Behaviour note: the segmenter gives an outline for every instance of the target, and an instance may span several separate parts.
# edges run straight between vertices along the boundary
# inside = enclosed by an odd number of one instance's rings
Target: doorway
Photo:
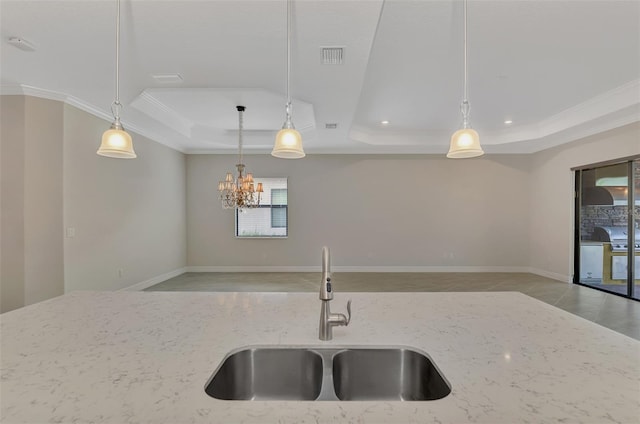
[[[639,270],[640,262],[640,156],[606,163],[597,164],[575,169],[575,191],[576,197],[575,210],[574,283],[583,285],[640,301]]]

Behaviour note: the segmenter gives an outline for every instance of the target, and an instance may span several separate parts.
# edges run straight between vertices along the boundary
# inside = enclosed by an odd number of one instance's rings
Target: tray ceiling
[[[459,107],[462,95],[462,3],[458,1],[297,0],[293,7],[292,70],[293,121],[302,133],[306,153],[446,153],[450,136],[462,122]],[[469,5],[469,82],[472,125],[478,130],[487,153],[529,153],[640,120],[640,1],[473,1]],[[187,1],[122,0],[121,93],[123,122],[127,128],[186,153],[234,153],[237,149],[237,104],[245,105],[246,152],[268,153],[284,120],[286,61],[286,2],[282,0]],[[114,91],[114,51],[115,1],[0,0],[0,70],[2,94],[26,94],[62,100],[109,120]],[[322,48],[343,47],[343,64],[322,65]],[[35,51],[24,51],[7,42],[12,37],[23,37],[35,46]],[[176,82],[165,76],[180,75]]]

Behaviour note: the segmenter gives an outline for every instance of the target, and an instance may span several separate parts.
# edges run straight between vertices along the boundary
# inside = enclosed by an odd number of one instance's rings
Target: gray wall
[[[6,311],[77,289],[115,290],[179,272],[184,266],[245,269],[253,267],[318,267],[320,247],[327,244],[333,249],[333,264],[344,269],[397,270],[529,270],[566,281],[571,274],[573,211],[573,166],[640,154],[640,127],[638,123],[531,155],[488,155],[477,159],[453,161],[438,155],[310,155],[303,160],[282,160],[263,155],[245,157],[249,170],[262,177],[289,177],[289,238],[285,240],[240,240],[234,238],[234,215],[217,202],[217,181],[235,167],[236,155],[184,155],[133,133],[138,160],[114,160],[94,154],[107,122],[60,102],[21,96],[0,96],[1,119],[0,310]],[[64,228],[74,228],[75,237],[64,237]]]
[[[183,268],[186,264],[186,160],[183,154],[136,134],[132,134],[138,158],[131,160],[106,158],[96,154],[102,134],[110,124],[71,106],[65,106],[64,185],[64,227],[75,229],[75,237],[65,237],[65,291],[80,290],[110,290],[124,288]]]
[[[2,241],[2,279],[0,284],[2,297],[1,310],[6,311],[64,294],[64,282],[62,224],[63,218],[62,211],[63,175],[62,164],[63,129],[63,105],[59,102],[31,97],[13,96],[2,96]]]
[[[289,176],[290,236],[288,240],[240,240],[233,237],[233,212],[221,208],[216,198],[216,182],[234,167],[235,156],[188,155],[188,265],[205,269],[248,269],[252,267],[275,266],[281,268],[319,266],[319,246],[328,245],[333,249],[333,264],[344,268],[417,270],[514,269],[527,270],[568,282],[572,274],[573,236],[573,167],[640,154],[640,124],[636,123],[530,155],[487,155],[478,159],[453,161],[434,155],[397,156],[313,155],[298,161],[279,160],[264,155],[247,157],[246,164],[255,175],[267,177]]]
[[[24,168],[25,96],[0,96],[0,173],[1,177],[0,194],[1,209],[0,222],[0,312],[8,311],[24,305]]]
[[[285,240],[251,240],[234,238],[234,216],[232,210],[223,210],[217,200],[217,183],[234,164],[237,157],[228,155],[189,155],[187,184],[188,262],[190,266],[238,267],[263,266],[297,267],[319,266],[321,245],[331,246],[333,266],[374,268],[447,267],[452,270],[461,267],[507,268],[528,266],[529,248],[529,158],[521,155],[487,156],[476,159],[457,161],[434,155],[399,156],[377,155],[309,155],[302,160],[283,160],[264,155],[247,155],[245,162],[250,171],[261,177],[289,177],[289,238]]]
[[[556,278],[566,280],[572,275],[573,249],[574,206],[573,201],[574,177],[571,168],[640,154],[640,122],[540,152],[532,155],[531,189],[531,212],[530,229],[528,237],[530,241],[530,264],[534,271]]]
[[[4,312],[56,296],[72,290],[115,290],[182,271],[186,264],[186,160],[184,155],[136,134],[132,134],[138,159],[129,161],[106,158],[96,155],[102,133],[111,124],[61,102],[26,96],[0,96],[1,118],[1,151],[0,278],[0,311]],[[65,237],[65,228],[75,228],[75,237]]]
[[[62,206],[63,182],[63,105],[59,102],[31,97],[27,97],[25,101],[26,106],[25,133],[25,166],[24,170],[25,192],[24,202],[25,272],[25,304],[31,304],[64,294],[63,237],[63,210]]]

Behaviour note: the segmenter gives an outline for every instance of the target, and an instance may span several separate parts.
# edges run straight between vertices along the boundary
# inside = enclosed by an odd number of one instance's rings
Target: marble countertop
[[[317,337],[320,302],[314,293],[77,292],[1,315],[0,420],[4,423],[331,423],[420,423],[640,423],[640,342],[516,292],[472,293],[336,293],[332,306],[335,312],[343,312],[347,299],[353,299],[351,326],[334,328],[334,340],[322,343]],[[228,351],[247,345],[382,345],[408,345],[427,352],[453,387],[451,394],[442,400],[419,402],[344,402],[222,401],[210,397],[204,393],[205,384]]]

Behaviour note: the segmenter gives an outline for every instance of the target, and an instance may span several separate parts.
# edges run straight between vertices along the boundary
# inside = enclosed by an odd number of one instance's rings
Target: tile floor
[[[577,285],[565,283],[528,273],[336,273],[332,273],[334,289],[341,292],[417,292],[440,291],[518,291],[586,319],[636,339],[640,341],[640,302],[605,293],[600,291]],[[319,290],[320,273],[186,273],[150,287],[145,291],[215,291],[226,292],[230,291],[251,292],[314,292]]]

